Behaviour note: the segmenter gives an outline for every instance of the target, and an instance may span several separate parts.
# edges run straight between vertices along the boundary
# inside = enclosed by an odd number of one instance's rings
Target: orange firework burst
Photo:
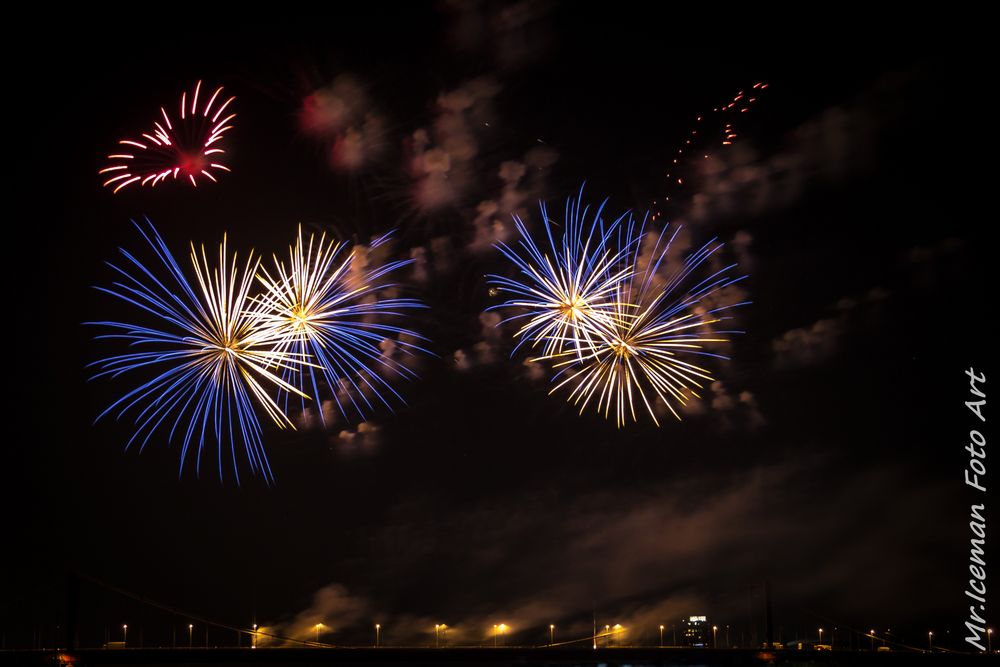
[[[117,151],[107,156],[110,163],[98,173],[107,179],[102,185],[113,188],[114,194],[131,184],[154,187],[167,179],[187,181],[196,188],[200,177],[216,182],[213,171],[231,171],[224,163],[225,150],[222,146],[223,135],[233,127],[231,123],[236,114],[227,111],[235,97],[224,98],[221,85],[210,96],[201,94],[202,81],[198,81],[191,95],[182,92],[178,113],[173,119],[164,107],[160,107],[160,117],[154,121],[152,129],[135,139],[121,139]]]

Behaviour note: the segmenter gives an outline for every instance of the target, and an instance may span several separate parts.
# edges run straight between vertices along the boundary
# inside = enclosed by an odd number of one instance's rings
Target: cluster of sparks
[[[568,201],[562,232],[556,232],[543,204],[544,241],[536,242],[520,219],[516,221],[520,239],[514,248],[502,243],[497,246],[518,270],[518,278],[490,275],[495,291],[510,297],[496,308],[517,310],[505,320],[523,323],[515,332],[518,350],[524,344],[537,351],[532,362],[548,361],[555,371],[551,393],[568,390],[568,400],[580,408],[581,415],[589,406],[621,426],[644,409],[658,426],[657,405],[661,404],[680,420],[678,408],[714,380],[709,370],[695,363],[699,357],[727,358],[708,351],[706,347],[729,342],[728,335],[742,332],[719,328],[720,323],[732,318],[726,312],[748,302],[726,303],[726,288],[747,277],[734,275],[736,264],[720,267],[698,282],[692,278],[723,247],[715,238],[679,261],[669,255],[680,229],[654,231],[627,214],[605,224],[600,207],[589,219],[581,194],[577,199]]]
[[[112,188],[114,193],[134,184],[153,187],[167,180],[185,180],[197,188],[199,179],[218,182],[213,172],[230,172],[224,163],[225,149],[221,146],[225,133],[232,129],[235,113],[227,111],[235,97],[224,98],[221,85],[210,95],[203,95],[201,90],[202,82],[198,81],[190,97],[186,91],[182,93],[177,113],[172,119],[165,107],[160,107],[160,115],[153,123],[153,128],[137,137],[119,140],[116,151],[108,155],[109,165],[99,170],[99,174],[106,179],[102,185]]]
[[[140,382],[99,415],[131,416],[135,429],[125,448],[137,443],[143,449],[157,430],[168,429],[168,441],[181,439],[180,472],[194,449],[196,470],[199,474],[204,451],[215,444],[220,481],[228,458],[238,483],[242,464],[271,484],[273,476],[263,445],[262,413],[281,428],[296,428],[288,415],[288,397],[294,395],[304,402],[330,392],[346,417],[345,396],[360,418],[371,405],[370,395],[389,406],[385,391],[399,397],[379,372],[410,377],[414,374],[382,347],[391,338],[421,340],[413,331],[381,323],[384,315],[402,315],[406,309],[422,307],[417,300],[398,298],[379,300],[382,291],[393,287],[382,279],[408,262],[396,262],[369,269],[355,270],[363,253],[322,237],[304,240],[301,229],[287,265],[276,257],[274,275],[264,269],[252,251],[244,262],[229,253],[224,237],[214,265],[204,247],[190,246],[190,261],[196,281],[192,282],[150,222],[136,225],[157,259],[150,267],[122,248],[123,264],[109,264],[118,277],[111,287],[98,289],[137,308],[142,316],[131,322],[107,321],[91,322],[109,331],[96,337],[126,342],[131,351],[94,361],[95,377],[141,377]],[[412,342],[394,341],[395,348],[409,354],[421,349]],[[385,244],[384,236],[371,245]]]

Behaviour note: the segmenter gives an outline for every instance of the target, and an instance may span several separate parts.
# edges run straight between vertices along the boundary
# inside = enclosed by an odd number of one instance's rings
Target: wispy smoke
[[[784,333],[772,342],[775,364],[779,368],[789,368],[815,365],[830,359],[837,350],[840,339],[850,328],[853,315],[859,306],[866,304],[876,306],[889,297],[889,292],[877,286],[858,298],[846,297],[837,302],[838,315],[821,319],[808,326],[793,329]]]
[[[509,70],[521,66],[538,58],[546,49],[551,39],[548,18],[554,4],[547,0],[521,0],[517,2],[498,3],[485,0],[464,1],[460,0],[448,0],[444,5],[452,14],[452,37],[459,50],[485,52],[501,70]]]
[[[447,623],[449,644],[489,644],[494,624],[510,625],[510,642],[545,643],[549,623],[557,624],[560,640],[588,640],[592,632],[592,611],[596,611],[599,624],[621,623],[633,637],[651,639],[659,624],[691,614],[706,614],[728,621],[744,614],[747,585],[769,573],[779,579],[778,596],[793,594],[798,601],[821,594],[827,605],[851,608],[859,601],[851,593],[859,585],[870,586],[874,596],[902,589],[934,571],[933,558],[918,555],[926,536],[919,528],[929,515],[937,516],[942,489],[903,483],[904,473],[886,468],[862,469],[826,481],[820,471],[829,458],[804,451],[796,458],[728,474],[690,475],[624,492],[586,494],[568,503],[554,503],[546,492],[482,501],[446,516],[432,515],[414,519],[413,507],[400,505],[381,525],[372,527],[375,549],[371,559],[391,574],[394,584],[419,592],[419,573],[431,562],[446,559],[448,590],[435,589],[439,615],[386,617],[379,614],[378,603],[354,595],[335,585],[324,588],[308,608],[277,628],[303,638],[318,621],[332,627],[370,628],[374,622],[384,623],[387,644],[433,644],[435,624]],[[465,548],[459,555],[438,551],[441,540],[462,534]],[[869,521],[874,503],[896,518],[889,524]],[[823,512],[824,530],[815,532],[817,511],[836,506],[837,512]],[[891,572],[876,567],[888,557],[898,564]],[[897,488],[887,506],[881,488]],[[801,530],[811,530],[811,540],[801,540]],[[478,582],[473,592],[463,588],[465,582]],[[522,550],[513,545],[534,545],[544,548]],[[861,552],[852,546],[864,543],[869,549]],[[855,536],[845,545],[843,534]]]
[[[492,101],[502,87],[493,77],[479,77],[439,96],[436,105],[437,115],[430,129],[420,128],[413,133],[407,142],[408,166],[407,171],[413,180],[412,199],[416,208],[424,213],[445,207],[458,205],[466,191],[475,181],[476,174],[473,162],[479,152],[479,134],[494,116]]]
[[[363,86],[352,75],[341,75],[330,84],[314,91],[304,98],[299,114],[300,126],[305,133],[321,141],[327,153],[329,164],[335,169],[343,171],[356,171],[368,165],[382,155],[387,145],[385,136],[386,124],[384,117],[374,106]]]

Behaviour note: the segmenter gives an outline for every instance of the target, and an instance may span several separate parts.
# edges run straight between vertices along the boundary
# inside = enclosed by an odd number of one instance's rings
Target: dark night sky
[[[760,627],[761,585],[768,578],[786,639],[821,626],[899,628],[918,639],[929,628],[958,628],[964,620],[970,494],[961,481],[966,455],[965,367],[987,364],[985,218],[973,209],[969,158],[983,139],[985,112],[970,112],[969,70],[927,47],[824,41],[675,45],[663,16],[580,11],[577,5],[479,3],[459,12],[446,3],[332,17],[321,25],[251,26],[199,33],[193,23],[169,35],[119,42],[114,33],[47,44],[57,66],[35,82],[46,96],[45,176],[22,223],[45,233],[47,369],[35,398],[36,423],[14,441],[15,515],[28,521],[3,609],[7,645],[30,644],[32,629],[60,624],[67,567],[170,606],[232,625],[267,624],[292,635],[320,620],[334,628],[330,641],[365,643],[376,620],[409,642],[440,621],[456,627],[455,640],[478,642],[495,622],[509,622],[524,642],[540,641],[550,621],[574,636],[587,635],[594,607],[600,623],[621,622],[639,633],[697,612],[740,628]],[[291,242],[297,222],[359,240],[398,227],[397,253],[431,246],[430,278],[413,289],[431,308],[415,320],[440,358],[421,361],[419,381],[399,385],[409,404],[372,415],[378,437],[357,448],[333,432],[266,432],[276,486],[177,474],[177,451],[158,438],[144,453],[120,451],[128,429],[112,422],[90,423],[121,387],[109,382],[86,383],[85,364],[106,351],[80,323],[123,311],[90,288],[111,280],[106,266],[118,246],[139,247],[129,219],[148,215],[180,257],[188,239],[215,245],[226,230],[236,248],[276,251]],[[671,215],[686,220],[694,240],[741,238],[751,299],[731,362],[720,367],[715,406],[657,429],[643,422],[620,430],[592,413],[581,416],[507,357],[510,336],[491,341],[478,316],[491,302],[483,274],[504,269],[495,253],[470,251],[477,203],[501,195],[500,165],[544,144],[559,155],[555,165],[519,193],[534,223],[539,195],[557,205],[584,181],[591,201],[608,195],[612,210],[644,210],[664,193],[666,165],[694,116],[760,79],[771,84],[728,152],[712,149],[716,174],[691,173],[699,206],[684,198]],[[171,187],[110,196],[94,175],[107,148],[201,77],[237,95],[230,173],[212,188]],[[439,118],[438,96],[487,75],[500,87],[483,111],[491,127],[476,127],[470,181],[452,206],[417,215],[406,196],[412,183],[403,167],[405,139]],[[305,95],[347,74],[365,88],[368,108],[384,118],[383,152],[354,174],[330,169],[322,146],[300,130],[296,114]],[[81,599],[83,641],[101,642],[105,625],[144,624],[149,642],[169,641],[169,623],[182,621],[85,582]],[[474,363],[458,369],[456,350]]]

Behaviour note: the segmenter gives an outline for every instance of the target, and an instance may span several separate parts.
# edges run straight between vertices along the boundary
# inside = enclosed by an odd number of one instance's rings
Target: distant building
[[[711,646],[711,629],[707,622],[707,616],[690,616],[684,626],[683,641],[683,645],[691,647],[706,647]]]

